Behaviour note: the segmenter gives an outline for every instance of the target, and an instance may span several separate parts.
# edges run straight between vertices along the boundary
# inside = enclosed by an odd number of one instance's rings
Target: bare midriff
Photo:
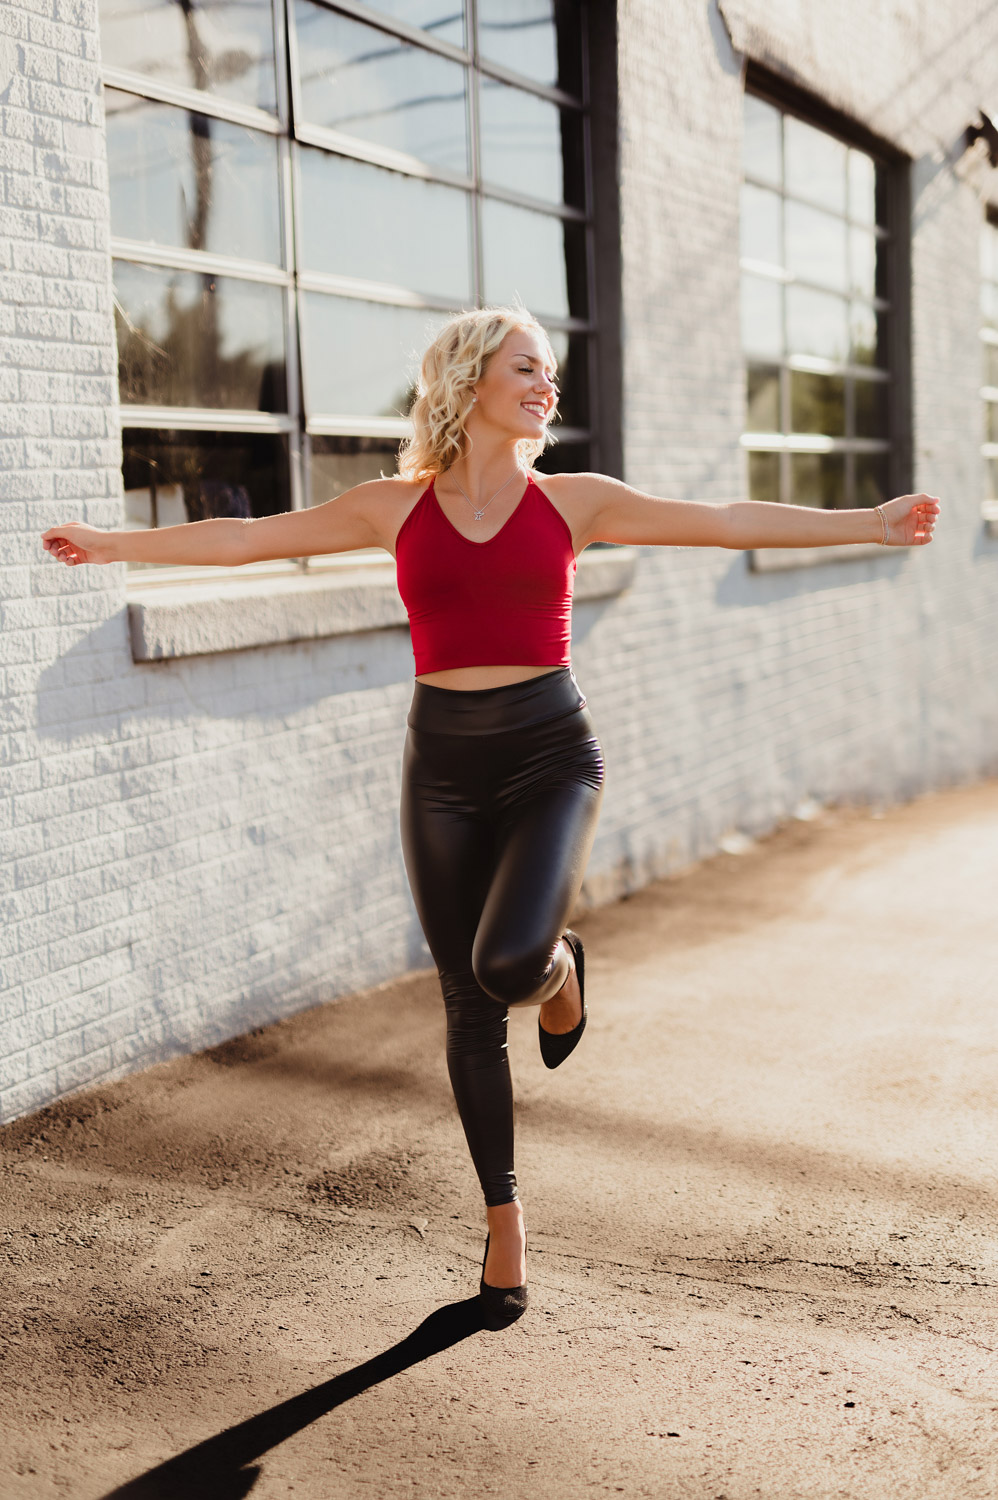
[[[454,668],[416,676],[416,682],[453,690],[471,691],[504,686],[530,679],[557,670],[552,666],[527,666],[486,665],[482,666]]]

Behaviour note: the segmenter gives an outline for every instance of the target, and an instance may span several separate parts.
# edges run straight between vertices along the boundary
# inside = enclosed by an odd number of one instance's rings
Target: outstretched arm
[[[398,500],[397,480],[375,480],[353,487],[334,499],[314,507],[254,519],[220,518],[149,530],[106,531],[76,522],[51,527],[42,536],[44,549],[66,564],[130,561],[168,565],[238,566],[246,563],[324,554],[385,545],[391,527],[386,528],[393,499]]]
[[[657,499],[607,476],[589,474],[572,476],[572,496],[585,517],[584,545],[596,540],[637,545],[714,546],[743,550],[770,547],[800,548],[883,541],[885,533],[879,512],[872,509],[830,510],[757,501],[740,501],[723,504]],[[941,508],[937,498],[923,494],[895,497],[881,507],[888,524],[887,545],[903,546],[924,545],[931,541],[934,524]]]

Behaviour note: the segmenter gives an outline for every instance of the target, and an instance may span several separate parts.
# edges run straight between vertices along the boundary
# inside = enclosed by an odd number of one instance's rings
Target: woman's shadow
[[[485,1328],[478,1296],[437,1309],[395,1346],[355,1367],[202,1442],[103,1496],[101,1500],[241,1500],[253,1487],[262,1470],[251,1462],[343,1403],[428,1358],[439,1353]]]

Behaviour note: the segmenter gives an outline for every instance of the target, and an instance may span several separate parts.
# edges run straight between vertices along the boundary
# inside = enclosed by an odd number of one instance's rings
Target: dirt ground
[[[0,1496],[190,1500],[466,1497],[560,1500],[618,1494],[678,1500],[961,1500],[998,1495],[998,1262],[996,1240],[998,783],[928,797],[878,818],[860,810],[825,813],[583,919],[591,1021],[580,1050],[555,1074],[537,1056],[535,1011],[513,1013],[511,1051],[518,1098],[518,1166],[530,1233],[531,1310],[503,1334],[481,1330],[475,1304],[484,1220],[444,1072],[442,1008],[434,975],[418,974],[73,1099],[0,1131],[5,1306],[0,1394]]]

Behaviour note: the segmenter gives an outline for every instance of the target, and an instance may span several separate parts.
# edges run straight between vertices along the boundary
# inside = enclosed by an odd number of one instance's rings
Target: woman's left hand
[[[935,522],[940,512],[940,499],[924,494],[898,496],[881,506],[889,525],[888,546],[915,546],[926,545],[931,541]]]

